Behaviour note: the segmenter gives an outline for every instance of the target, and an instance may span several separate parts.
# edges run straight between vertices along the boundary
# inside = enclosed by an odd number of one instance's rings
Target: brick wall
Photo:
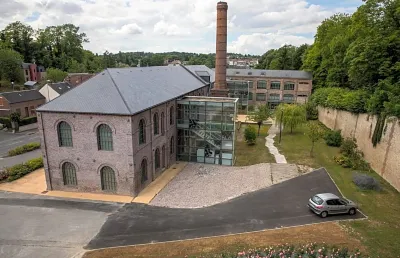
[[[42,105],[46,102],[45,98],[43,98],[43,99],[31,101],[16,103],[11,104],[9,105],[10,111],[10,113],[17,112],[17,108],[18,109],[20,110],[21,118],[30,117],[30,116],[34,116],[36,115],[35,110],[38,107]],[[29,114],[30,115],[26,116],[25,108],[28,108],[28,112]]]
[[[117,190],[116,194],[136,196],[140,191],[157,177],[167,168],[176,163],[176,100],[172,100],[133,116],[127,116],[84,114],[41,112],[38,118],[39,130],[41,135],[42,149],[46,174],[46,181],[49,190],[58,190],[88,192],[103,192],[101,186],[100,169],[105,165],[114,169],[117,182]],[[113,151],[98,151],[96,128],[103,123],[109,125],[113,132]],[[73,147],[59,147],[57,126],[60,121],[65,121],[70,124],[72,131]],[[77,187],[64,186],[61,167],[63,163],[68,161],[76,166],[77,182]],[[139,145],[139,121],[144,118],[146,129],[146,142]],[[147,170],[148,180],[142,185],[141,180],[141,163],[144,158],[147,162]],[[154,128],[153,117],[156,112],[159,116],[159,134],[154,136]],[[156,170],[154,159],[157,147],[160,151],[160,159],[161,167]],[[186,95],[208,95],[208,86]],[[173,124],[170,124],[170,106],[174,109]],[[164,135],[161,130],[161,122],[162,112],[164,116]],[[170,154],[171,144],[170,138],[174,136],[173,147],[174,152]],[[163,145],[165,151],[163,160]]]
[[[376,125],[377,117],[366,114],[362,114],[356,115],[349,112],[319,107],[319,120],[331,129],[338,130],[342,130],[342,137],[355,137],[359,148],[364,154],[365,158],[370,164],[373,169],[398,190],[400,191],[400,164],[399,160],[400,154],[400,120],[393,118],[387,119],[385,123],[385,129],[380,143],[374,148],[371,139]]]

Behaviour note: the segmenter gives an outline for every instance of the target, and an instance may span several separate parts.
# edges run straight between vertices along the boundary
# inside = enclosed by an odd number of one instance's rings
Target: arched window
[[[157,148],[155,152],[155,168],[156,170],[160,168],[160,150]]]
[[[164,113],[161,113],[161,134],[164,135],[165,131],[165,120]]]
[[[165,165],[165,146],[166,145],[162,146],[162,154],[161,152],[162,158],[161,156],[162,166],[164,169]]]
[[[146,135],[145,131],[146,127],[144,119],[141,119],[139,123],[139,144],[143,144],[146,143]]]
[[[58,134],[59,146],[62,147],[71,147],[73,146],[72,137],[72,133],[71,126],[66,122],[63,121],[59,123],[57,127],[58,127]]]
[[[158,135],[159,133],[159,118],[158,113],[155,113],[153,117],[153,123],[154,131],[154,135]]]
[[[111,128],[107,125],[106,124],[102,124],[97,127],[98,151],[99,150],[113,151],[113,143],[112,132]]]
[[[170,154],[173,154],[174,153],[175,145],[174,137],[172,136],[170,140]]]
[[[75,166],[72,163],[68,162],[64,162],[62,166],[62,172],[64,185],[71,186],[76,186],[77,184],[76,170]]]
[[[102,190],[107,191],[115,192],[117,190],[117,186],[116,182],[115,173],[113,169],[107,166],[105,166],[101,169],[100,173],[101,179],[101,184]]]
[[[174,106],[171,106],[170,109],[170,125],[173,125],[174,123]]]
[[[147,163],[146,159],[143,159],[141,163],[141,181],[142,185],[144,183],[148,180],[147,171]]]

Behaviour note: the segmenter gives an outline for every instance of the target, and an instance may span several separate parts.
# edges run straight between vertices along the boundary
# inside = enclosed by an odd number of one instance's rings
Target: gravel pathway
[[[195,163],[189,163],[150,203],[150,205],[177,208],[198,208],[210,206],[232,199],[246,193],[258,190],[295,177],[300,175],[296,165],[286,164],[270,164],[266,163],[245,167],[239,167],[219,166]]]
[[[268,136],[264,139],[266,139],[266,143],[265,145],[268,149],[271,154],[274,155],[276,162],[276,163],[285,164],[287,163],[285,156],[279,153],[279,151],[275,145],[274,144],[274,138],[279,132],[279,126],[275,124],[275,121],[272,126],[270,128],[268,132]]]

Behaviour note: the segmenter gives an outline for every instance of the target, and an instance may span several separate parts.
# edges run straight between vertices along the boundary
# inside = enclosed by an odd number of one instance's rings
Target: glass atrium
[[[195,97],[186,97],[178,101],[177,126],[178,140],[177,144],[178,148],[178,160],[192,162],[212,164],[226,165],[230,166],[234,165],[234,157],[235,121],[238,98],[232,98]]]
[[[251,81],[230,80],[227,81],[227,86],[229,91],[228,96],[232,98],[238,98],[238,102],[237,104],[239,109],[245,109],[248,107],[249,99],[249,92],[252,87],[253,82]]]

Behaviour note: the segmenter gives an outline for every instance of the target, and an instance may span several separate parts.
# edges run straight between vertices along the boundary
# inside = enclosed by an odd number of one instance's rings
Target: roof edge
[[[116,83],[115,82],[115,81],[108,69],[106,69],[107,73],[109,74],[110,78],[118,93],[123,101],[123,102],[129,113],[133,113],[132,112],[128,105],[126,100],[123,96]]]
[[[183,68],[193,76],[203,83],[206,85],[204,86],[211,84],[211,82],[209,83],[203,80],[203,79],[196,75],[186,67],[184,65],[180,64],[178,65],[181,66]]]

